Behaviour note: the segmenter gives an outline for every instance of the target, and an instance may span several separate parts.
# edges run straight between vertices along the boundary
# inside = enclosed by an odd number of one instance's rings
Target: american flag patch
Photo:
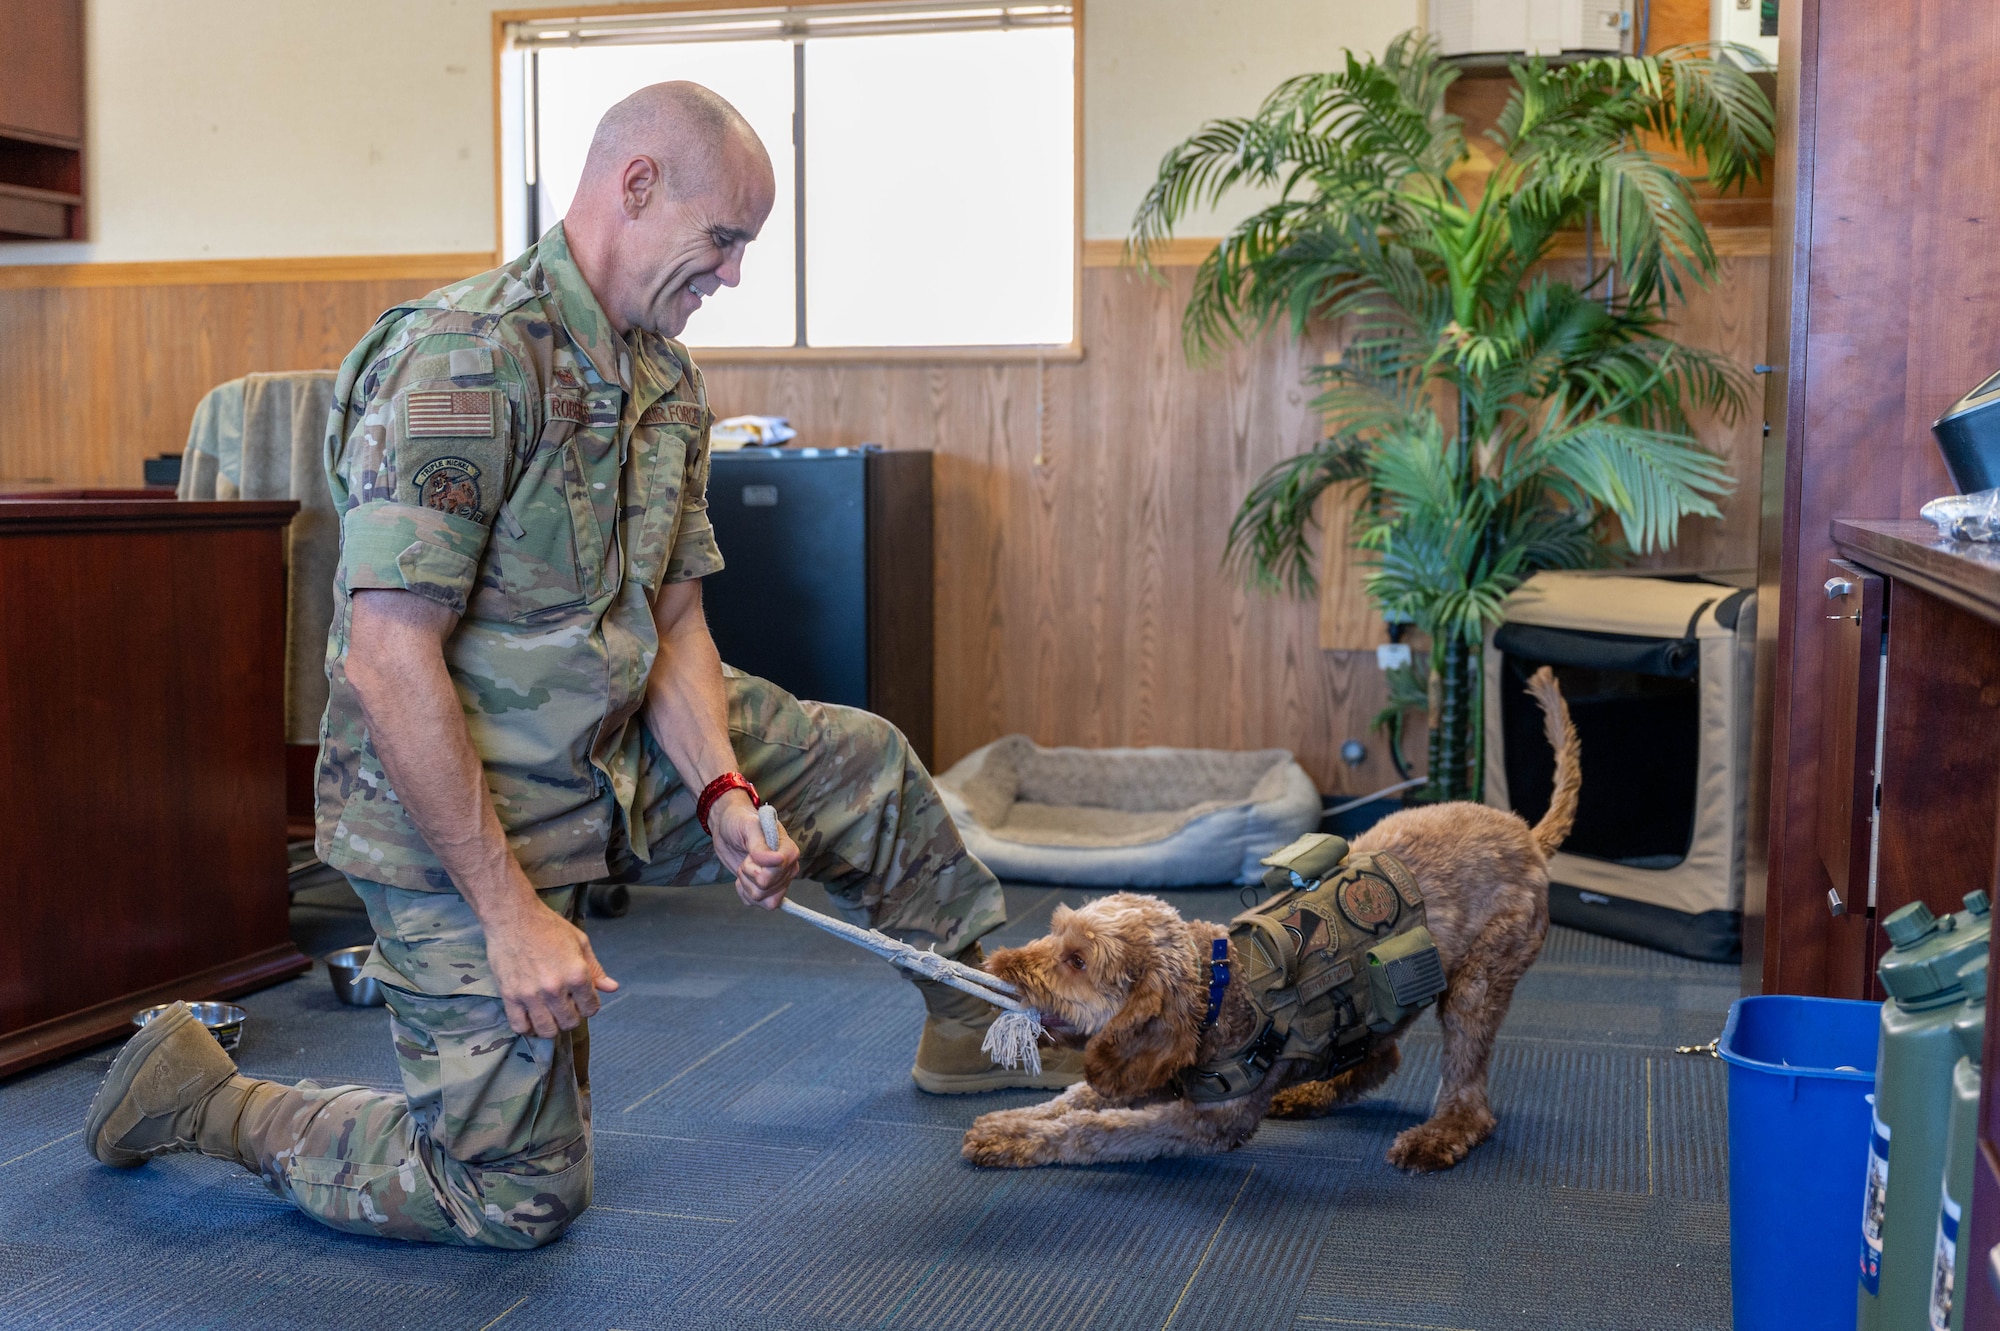
[[[405,398],[405,429],[408,437],[493,437],[494,431],[491,390],[438,390],[409,392]]]

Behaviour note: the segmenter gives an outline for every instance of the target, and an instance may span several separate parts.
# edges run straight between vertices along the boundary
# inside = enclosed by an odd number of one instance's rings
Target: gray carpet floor
[[[202,1157],[170,1157],[129,1173],[95,1166],[79,1140],[83,1113],[114,1050],[103,1048],[0,1084],[0,1328],[589,1328],[935,1328],[946,1331],[1076,1328],[1390,1328],[1400,1331],[1719,1329],[1729,1324],[1724,1066],[1672,1050],[1715,1037],[1737,989],[1734,968],[1688,961],[1558,928],[1517,994],[1492,1070],[1498,1133],[1454,1172],[1406,1177],[1382,1159],[1391,1136],[1425,1116],[1437,1080],[1437,1025],[1425,1017],[1406,1042],[1404,1070],[1371,1100],[1316,1123],[1268,1123],[1247,1148],[1226,1155],[1142,1164],[988,1173],[959,1159],[959,1135],[977,1113],[1038,1098],[1026,1092],[934,1099],[907,1079],[921,1005],[887,965],[790,919],[745,911],[726,889],[637,889],[629,916],[589,922],[599,956],[624,986],[593,1024],[596,1204],[559,1243],[526,1255],[414,1246],[333,1233],[292,1212],[247,1175]],[[318,968],[241,1001],[252,1013],[239,1058],[253,1075],[395,1085],[384,1012],[338,1006]],[[294,931],[314,954],[368,936],[357,902],[340,886],[313,890],[294,910]],[[1055,904],[1083,894],[1010,888],[1008,942],[1039,934]],[[1221,920],[1240,908],[1233,891],[1172,894],[1187,914]]]

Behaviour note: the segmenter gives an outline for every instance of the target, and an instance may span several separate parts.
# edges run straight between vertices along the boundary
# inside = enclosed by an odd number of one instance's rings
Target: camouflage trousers
[[[527,1249],[557,1238],[591,1202],[588,1027],[549,1039],[513,1033],[486,962],[484,936],[468,903],[455,893],[421,892],[352,879],[378,939],[366,972],[383,982],[404,1091],[304,1083],[261,1097],[240,1132],[267,1185],[307,1214],[336,1229],[413,1240]],[[801,849],[803,877],[823,883],[846,916],[954,953],[1005,921],[1001,887],[983,865],[966,853],[925,769],[894,726],[864,711],[797,700],[768,682],[731,671],[728,680],[731,739],[740,767],[772,805]],[[619,881],[661,885],[717,882],[724,878],[710,843],[694,821],[694,797],[648,735],[640,789],[652,842],[650,863],[614,837],[610,866]],[[576,919],[583,893],[566,886],[539,893],[549,908]]]

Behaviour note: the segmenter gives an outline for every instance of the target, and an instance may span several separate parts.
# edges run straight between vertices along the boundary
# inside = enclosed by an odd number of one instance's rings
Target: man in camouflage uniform
[[[246,1079],[180,1006],[145,1028],[117,1058],[86,1122],[86,1145],[104,1163],[129,1167],[166,1151],[193,1150],[240,1161],[309,1215],[337,1229],[418,1240],[529,1248],[559,1236],[591,1200],[587,1025],[602,992],[615,989],[577,926],[582,884],[606,878],[651,883],[734,881],[745,902],[775,909],[797,872],[824,883],[850,917],[946,953],[977,958],[977,938],[1004,922],[1000,886],[964,849],[921,764],[892,725],[858,710],[800,702],[769,683],[722,668],[700,612],[700,579],[722,567],[705,510],[710,415],[699,374],[675,336],[705,297],[734,282],[775,195],[769,158],[733,107],[693,84],[660,84],[632,96],[600,123],[571,214],[513,263],[388,312],[343,364],[327,441],[328,480],[343,520],[318,779],[318,854],[351,880],[378,936],[366,972],[385,986],[404,1093]],[[998,1070],[977,1048],[994,1011],[945,987],[921,983],[928,1010],[912,1075],[932,1092],[1069,1083],[1080,1069],[1058,1055],[1040,1080]],[[696,795],[732,770],[746,775],[788,829],[777,851],[765,846],[751,795],[729,789],[699,827]]]

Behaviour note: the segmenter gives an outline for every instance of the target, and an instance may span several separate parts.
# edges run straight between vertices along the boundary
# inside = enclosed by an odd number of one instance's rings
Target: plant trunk
[[[1483,737],[1479,650],[1455,637],[1446,640],[1435,655],[1432,679],[1433,702],[1428,751],[1428,796],[1437,802],[1480,799]]]

